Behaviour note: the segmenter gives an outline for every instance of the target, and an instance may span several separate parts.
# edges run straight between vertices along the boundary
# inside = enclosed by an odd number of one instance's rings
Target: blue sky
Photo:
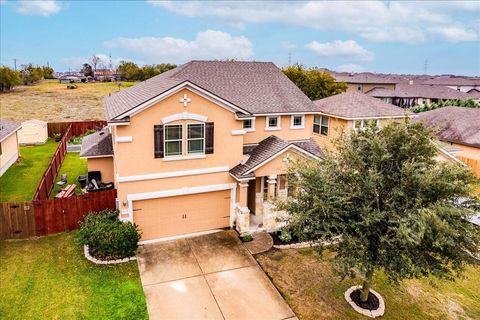
[[[13,59],[17,58],[17,65],[30,62],[37,64],[50,64],[57,70],[77,69],[94,54],[101,55],[107,66],[110,53],[114,64],[123,59],[143,64],[170,62],[179,64],[194,59],[217,59],[234,58],[242,60],[272,61],[279,66],[287,66],[290,53],[292,62],[344,71],[366,71],[400,73],[423,73],[426,60],[427,72],[431,74],[447,73],[480,76],[480,1],[458,2],[359,2],[167,2],[145,1],[8,1],[0,0],[1,20],[0,37],[0,64],[13,66]]]

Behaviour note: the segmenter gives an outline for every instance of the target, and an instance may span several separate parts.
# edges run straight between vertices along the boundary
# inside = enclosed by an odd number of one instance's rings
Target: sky
[[[195,59],[226,59],[271,61],[280,67],[293,63],[300,63],[308,67],[318,67],[341,71],[356,72],[365,71],[393,73],[434,74],[451,74],[480,76],[480,1],[453,1],[395,2],[391,1],[317,2],[242,2],[106,1],[24,1],[0,0],[0,64],[13,67],[15,58],[18,66],[27,63],[43,65],[48,63],[58,71],[78,70],[93,55],[99,55],[108,67],[110,58],[114,66],[122,60],[132,61],[140,64],[173,63],[180,64]]]

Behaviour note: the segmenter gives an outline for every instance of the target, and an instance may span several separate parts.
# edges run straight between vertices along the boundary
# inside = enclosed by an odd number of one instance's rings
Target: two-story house
[[[273,209],[272,199],[288,195],[287,166],[294,160],[319,160],[324,156],[321,147],[325,137],[333,136],[335,122],[293,84],[273,63],[259,62],[193,61],[105,98],[105,105],[108,127],[83,139],[81,156],[88,158],[88,171],[101,171],[104,182],[113,179],[118,193],[118,204],[121,218],[138,224],[143,233],[142,241],[209,231],[234,226],[241,232],[247,232],[253,228],[273,229],[277,227],[279,213]],[[364,97],[387,108],[398,108],[373,98]]]

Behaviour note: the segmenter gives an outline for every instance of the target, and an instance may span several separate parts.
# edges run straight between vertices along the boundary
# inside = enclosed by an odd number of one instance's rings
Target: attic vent
[[[100,136],[104,134],[103,130],[102,132],[99,133]]]

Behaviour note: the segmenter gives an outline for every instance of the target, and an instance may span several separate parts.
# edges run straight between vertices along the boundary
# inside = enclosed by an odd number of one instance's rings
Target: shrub
[[[120,259],[133,256],[138,248],[138,242],[141,237],[138,226],[129,222],[123,222],[118,219],[118,211],[104,210],[97,213],[90,213],[80,224],[81,226],[78,235],[79,242],[84,245],[88,245],[91,256],[101,259]]]
[[[248,234],[241,235],[240,238],[242,242],[249,242],[253,240],[253,236],[251,234],[247,233]]]
[[[280,233],[279,238],[282,242],[287,243],[288,243],[292,240],[292,236],[291,231],[287,228],[283,228]]]

